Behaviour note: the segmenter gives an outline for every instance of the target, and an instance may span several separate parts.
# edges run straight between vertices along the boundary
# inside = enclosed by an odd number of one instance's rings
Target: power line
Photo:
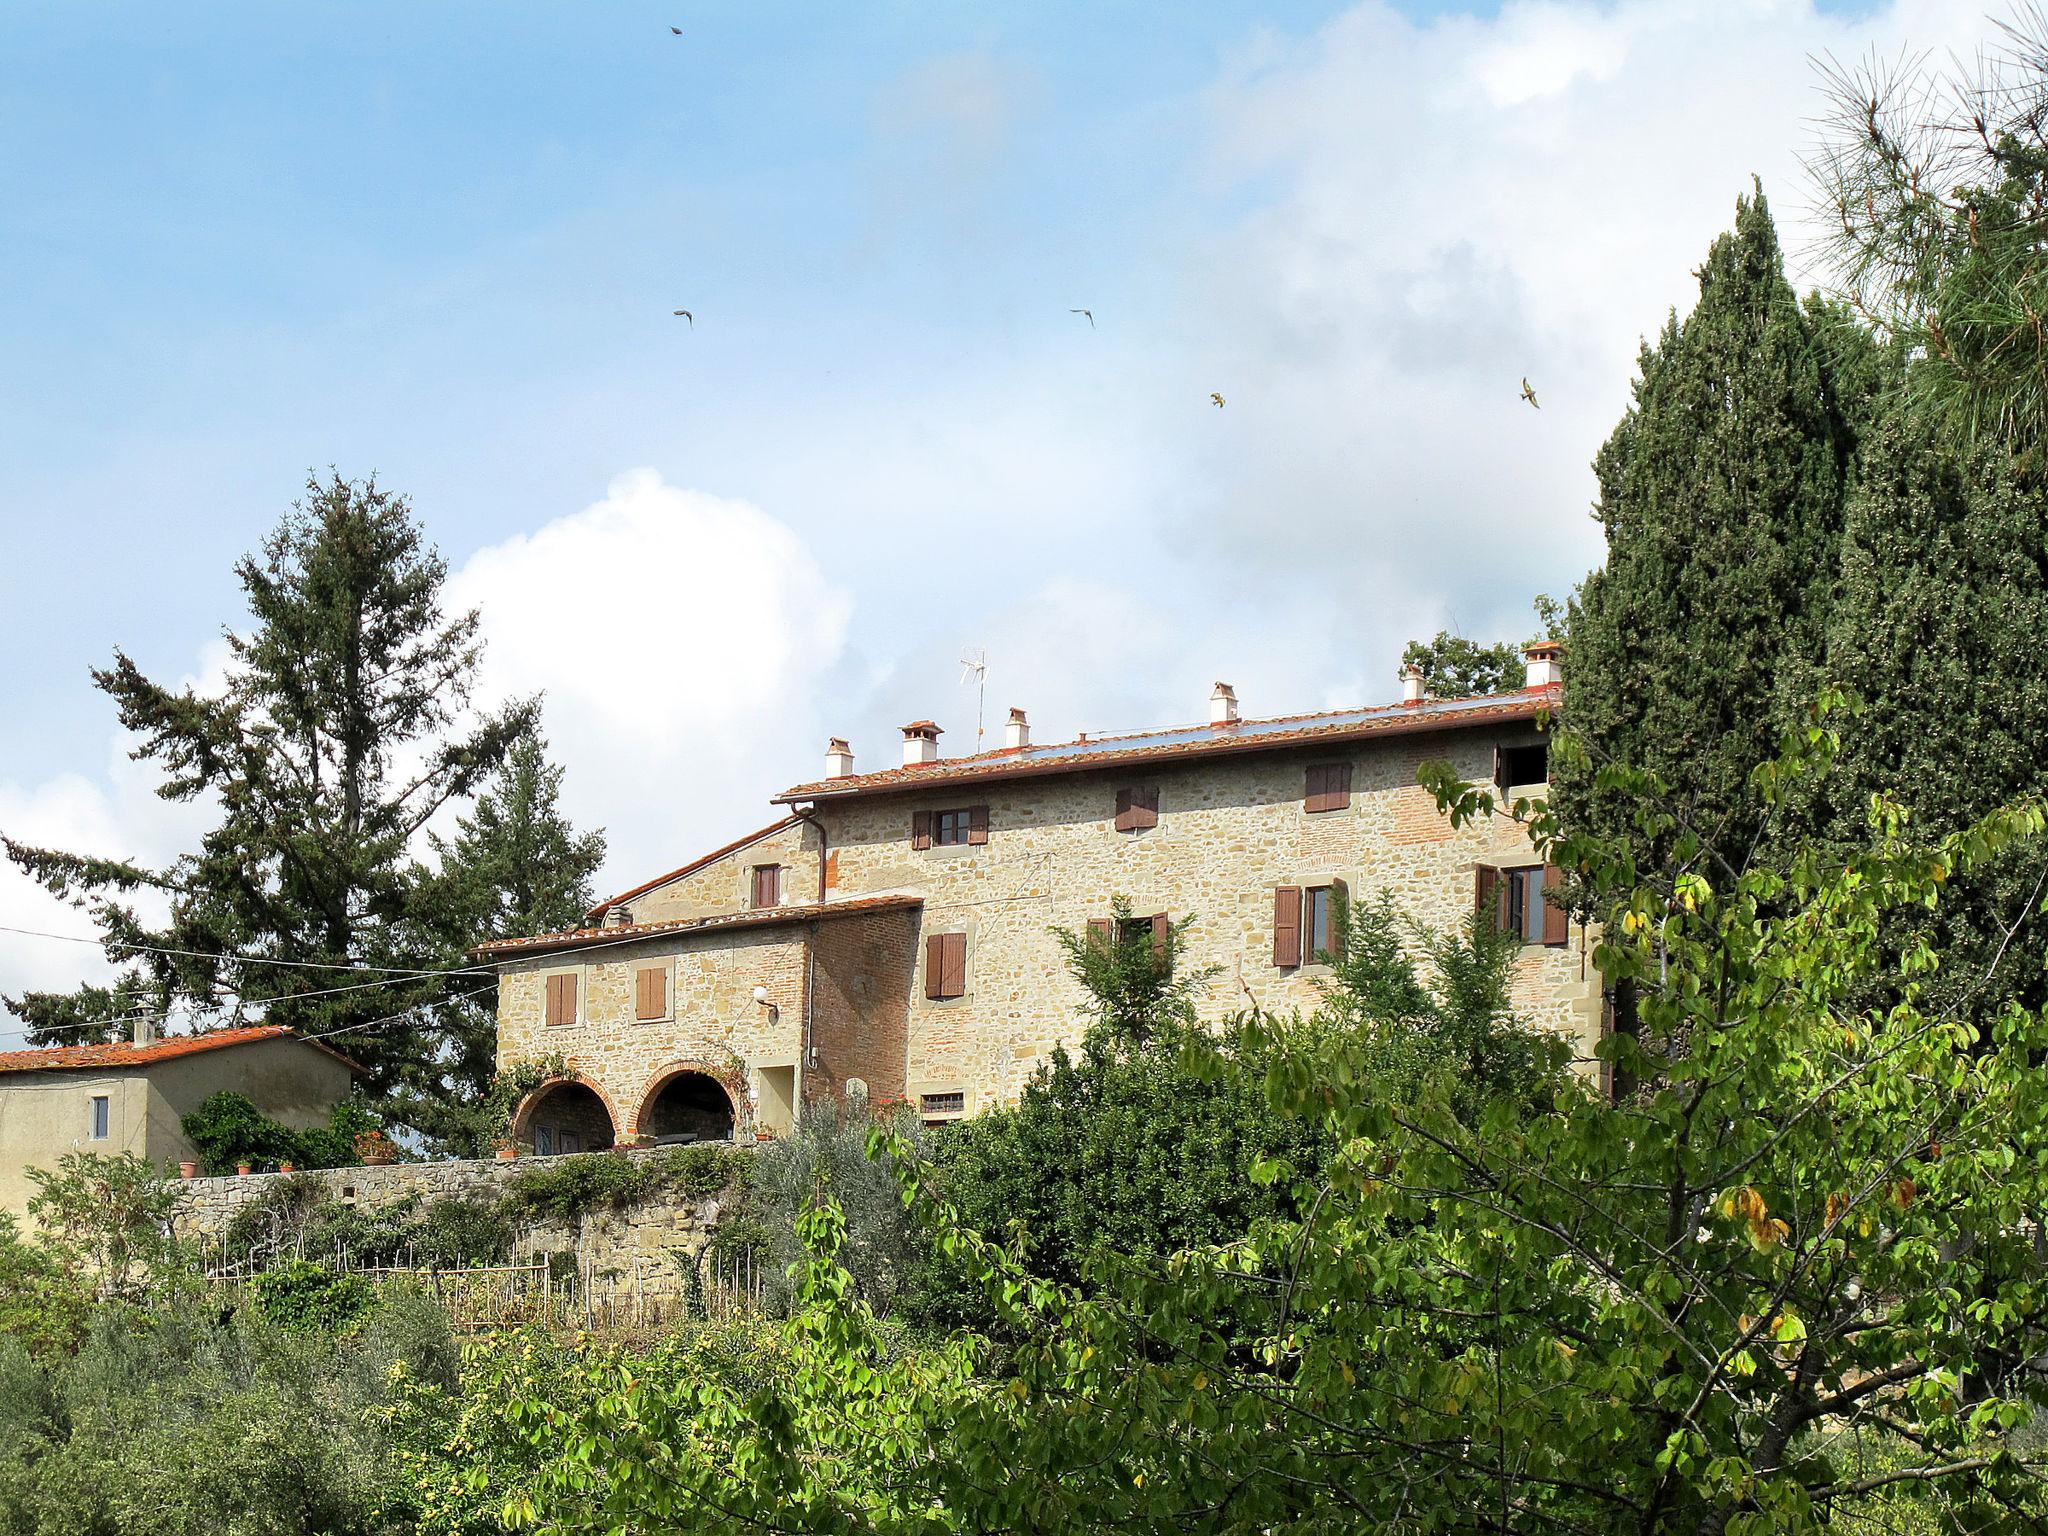
[[[410,981],[434,979],[444,975],[465,973],[427,971],[306,992],[292,993],[261,999],[233,998],[232,1002],[237,1009],[246,1006],[266,1008],[281,1004],[403,985]],[[133,1026],[139,1023],[161,1023],[181,1014],[189,1015],[199,1012],[202,1005],[173,1006],[160,1014],[131,1013],[106,1016],[99,1019],[44,1026],[41,1032],[52,1033],[61,1030],[86,1030],[118,1025]],[[212,1003],[217,1007],[230,1003],[228,998],[214,998]],[[8,1031],[25,1037],[26,1031]]]
[[[482,968],[469,966],[430,970],[380,966],[362,962],[312,962],[288,960],[223,951],[194,951],[120,940],[105,936],[82,936],[0,925],[0,932],[132,952],[298,969],[363,971],[412,976],[471,973],[483,974]]]

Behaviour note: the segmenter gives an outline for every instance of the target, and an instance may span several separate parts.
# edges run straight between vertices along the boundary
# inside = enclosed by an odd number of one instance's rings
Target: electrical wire
[[[434,971],[373,965],[365,962],[306,962],[228,952],[195,951],[119,940],[104,936],[98,937],[64,934],[0,924],[0,932],[140,953],[299,969],[369,971],[415,977],[438,974],[484,973],[484,968],[472,966],[454,967]]]

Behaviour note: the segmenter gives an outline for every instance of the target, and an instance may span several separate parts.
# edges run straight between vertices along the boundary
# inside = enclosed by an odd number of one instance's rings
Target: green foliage
[[[1072,976],[1084,989],[1080,1009],[1090,1021],[1090,1034],[1106,1042],[1138,1043],[1194,1022],[1196,1001],[1222,969],[1214,965],[1189,973],[1179,966],[1186,935],[1195,920],[1192,913],[1162,928],[1135,917],[1128,897],[1113,896],[1108,931],[1052,929]]]
[[[180,1196],[147,1162],[130,1152],[111,1156],[70,1152],[61,1157],[56,1168],[29,1168],[26,1174],[36,1189],[26,1208],[37,1230],[37,1244],[55,1261],[94,1284],[101,1296],[125,1296],[168,1278],[179,1252],[169,1226]]]
[[[1672,824],[1695,832],[1720,875],[1740,867],[1767,828],[1766,808],[1749,793],[1749,777],[1805,717],[1805,703],[1817,689],[1846,493],[1869,386],[1871,342],[1834,317],[1803,309],[1785,280],[1776,232],[1760,192],[1738,203],[1735,231],[1716,239],[1698,273],[1699,301],[1682,323],[1675,314],[1641,357],[1632,406],[1595,459],[1607,556],[1571,608],[1562,710],[1587,750],[1552,754],[1552,800],[1574,830],[1630,847],[1644,870],[1666,866],[1677,830],[1651,842],[1636,822],[1638,804],[1599,777],[1609,762],[1643,769],[1684,790]]]
[[[344,1273],[300,1259],[261,1273],[252,1280],[249,1292],[258,1311],[268,1320],[284,1328],[338,1331],[355,1322],[373,1304],[374,1294],[368,1281],[359,1275]]]
[[[396,1298],[367,1315],[345,1336],[280,1328],[245,1312],[225,1321],[210,1307],[103,1308],[78,1353],[33,1362],[19,1347],[0,1339],[0,1528],[15,1536],[394,1536],[415,1492],[399,1480],[372,1415],[386,1403],[393,1372],[445,1391],[454,1352],[445,1318],[409,1298]]]
[[[1509,641],[1481,644],[1441,629],[1431,641],[1409,641],[1401,656],[1401,674],[1412,666],[1421,670],[1426,695],[1433,698],[1457,698],[1506,692],[1523,686],[1524,664],[1521,647]]]
[[[13,861],[56,895],[84,906],[105,934],[121,1000],[157,1011],[185,1008],[205,1023],[243,1018],[255,1006],[265,1021],[316,1033],[377,1023],[348,1037],[379,1093],[464,1098],[483,1092],[488,1056],[464,1036],[476,1020],[438,1006],[476,982],[440,974],[463,963],[473,905],[455,897],[449,877],[415,858],[416,839],[442,809],[462,805],[535,727],[536,705],[524,701],[492,715],[469,706],[479,646],[476,614],[446,617],[441,606],[446,564],[427,542],[403,497],[337,476],[309,480],[305,497],[236,571],[252,622],[228,634],[230,669],[216,694],[152,682],[124,653],[93,677],[163,777],[161,794],[218,808],[198,847],[161,869],[7,842]],[[14,1001],[38,1042],[79,1012],[63,998],[41,993]],[[170,908],[163,924],[144,922],[132,897],[158,892]],[[377,986],[356,987],[364,965],[382,968]],[[293,963],[238,965],[236,954]]]
[[[181,1129],[198,1151],[204,1173],[216,1176],[231,1174],[243,1162],[259,1167],[290,1161],[303,1168],[352,1167],[358,1160],[354,1143],[357,1135],[378,1128],[378,1121],[360,1100],[351,1097],[335,1105],[326,1126],[303,1130],[293,1129],[263,1115],[245,1095],[225,1089],[209,1097],[181,1119]]]
[[[1537,1032],[1512,1012],[1509,994],[1522,943],[1517,934],[1496,931],[1476,913],[1453,932],[1436,933],[1403,921],[1389,894],[1365,903],[1337,902],[1336,943],[1318,1014],[1350,1037],[1362,1071],[1389,1100],[1414,1103],[1433,1096],[1442,1099],[1463,1124],[1474,1124],[1493,1101],[1504,1096],[1532,1105],[1546,1100],[1569,1061],[1569,1048],[1558,1038]],[[1412,940],[1430,967],[1424,981],[1403,939]]]
[[[799,1217],[815,1204],[830,1198],[844,1214],[848,1236],[841,1256],[863,1301],[879,1312],[889,1310],[917,1256],[913,1233],[891,1170],[868,1156],[869,1135],[877,1122],[864,1106],[844,1107],[833,1099],[808,1105],[794,1133],[756,1150],[745,1208],[722,1217],[717,1242],[721,1252],[751,1246],[761,1253],[768,1275],[771,1303],[782,1304],[784,1273],[806,1257],[796,1233]],[[914,1137],[918,1122],[907,1113],[883,1118]]]
[[[90,1314],[91,1293],[76,1270],[43,1245],[23,1237],[12,1213],[0,1211],[0,1348],[10,1338],[35,1354],[72,1348],[82,1334]]]
[[[665,1149],[647,1157],[615,1152],[581,1154],[523,1168],[506,1184],[503,1207],[512,1215],[542,1215],[570,1219],[592,1211],[629,1206],[669,1192],[699,1199],[742,1184],[750,1175],[749,1154],[727,1145],[704,1143]]]

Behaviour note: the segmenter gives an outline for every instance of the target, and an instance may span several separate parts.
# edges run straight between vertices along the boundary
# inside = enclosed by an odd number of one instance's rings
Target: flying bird
[[[1219,393],[1215,392],[1211,392],[1209,396],[1210,401],[1219,409],[1224,407],[1225,403],[1224,397]]]
[[[1070,313],[1080,314],[1087,318],[1092,330],[1095,327],[1095,323],[1093,319],[1091,310],[1084,308],[1070,308]]]
[[[672,25],[670,29],[672,34],[679,37],[683,35],[682,30],[681,29]]]
[[[1541,409],[1536,395],[1525,376],[1521,382],[1520,397],[1525,400],[1534,408]]]
[[[694,329],[694,319],[692,313],[685,309],[679,309],[673,312],[674,316],[685,318],[692,330]]]

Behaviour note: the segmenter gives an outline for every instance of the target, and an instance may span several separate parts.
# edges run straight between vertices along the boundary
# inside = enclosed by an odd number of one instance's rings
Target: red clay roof
[[[800,822],[801,818],[793,815],[763,827],[675,869],[610,898],[589,910],[585,918],[597,919],[610,909],[675,880],[691,874],[768,836]]]
[[[928,784],[945,785],[1076,772],[1130,764],[1447,730],[1533,720],[1558,709],[1562,686],[1553,684],[1504,694],[1194,726],[993,751],[797,785],[774,798],[784,804],[917,789]]]
[[[475,947],[472,955],[512,957],[563,949],[600,948],[611,942],[670,935],[685,936],[705,931],[720,931],[791,924],[923,905],[921,896],[898,894],[716,915],[708,917],[587,928],[494,941]]]
[[[293,1040],[329,1054],[359,1073],[367,1069],[317,1040],[303,1039],[288,1026],[268,1025],[215,1030],[195,1034],[160,1038],[142,1046],[130,1042],[30,1049],[0,1054],[0,1073],[98,1069],[113,1070],[144,1068],[160,1062],[224,1048],[276,1039]]]

